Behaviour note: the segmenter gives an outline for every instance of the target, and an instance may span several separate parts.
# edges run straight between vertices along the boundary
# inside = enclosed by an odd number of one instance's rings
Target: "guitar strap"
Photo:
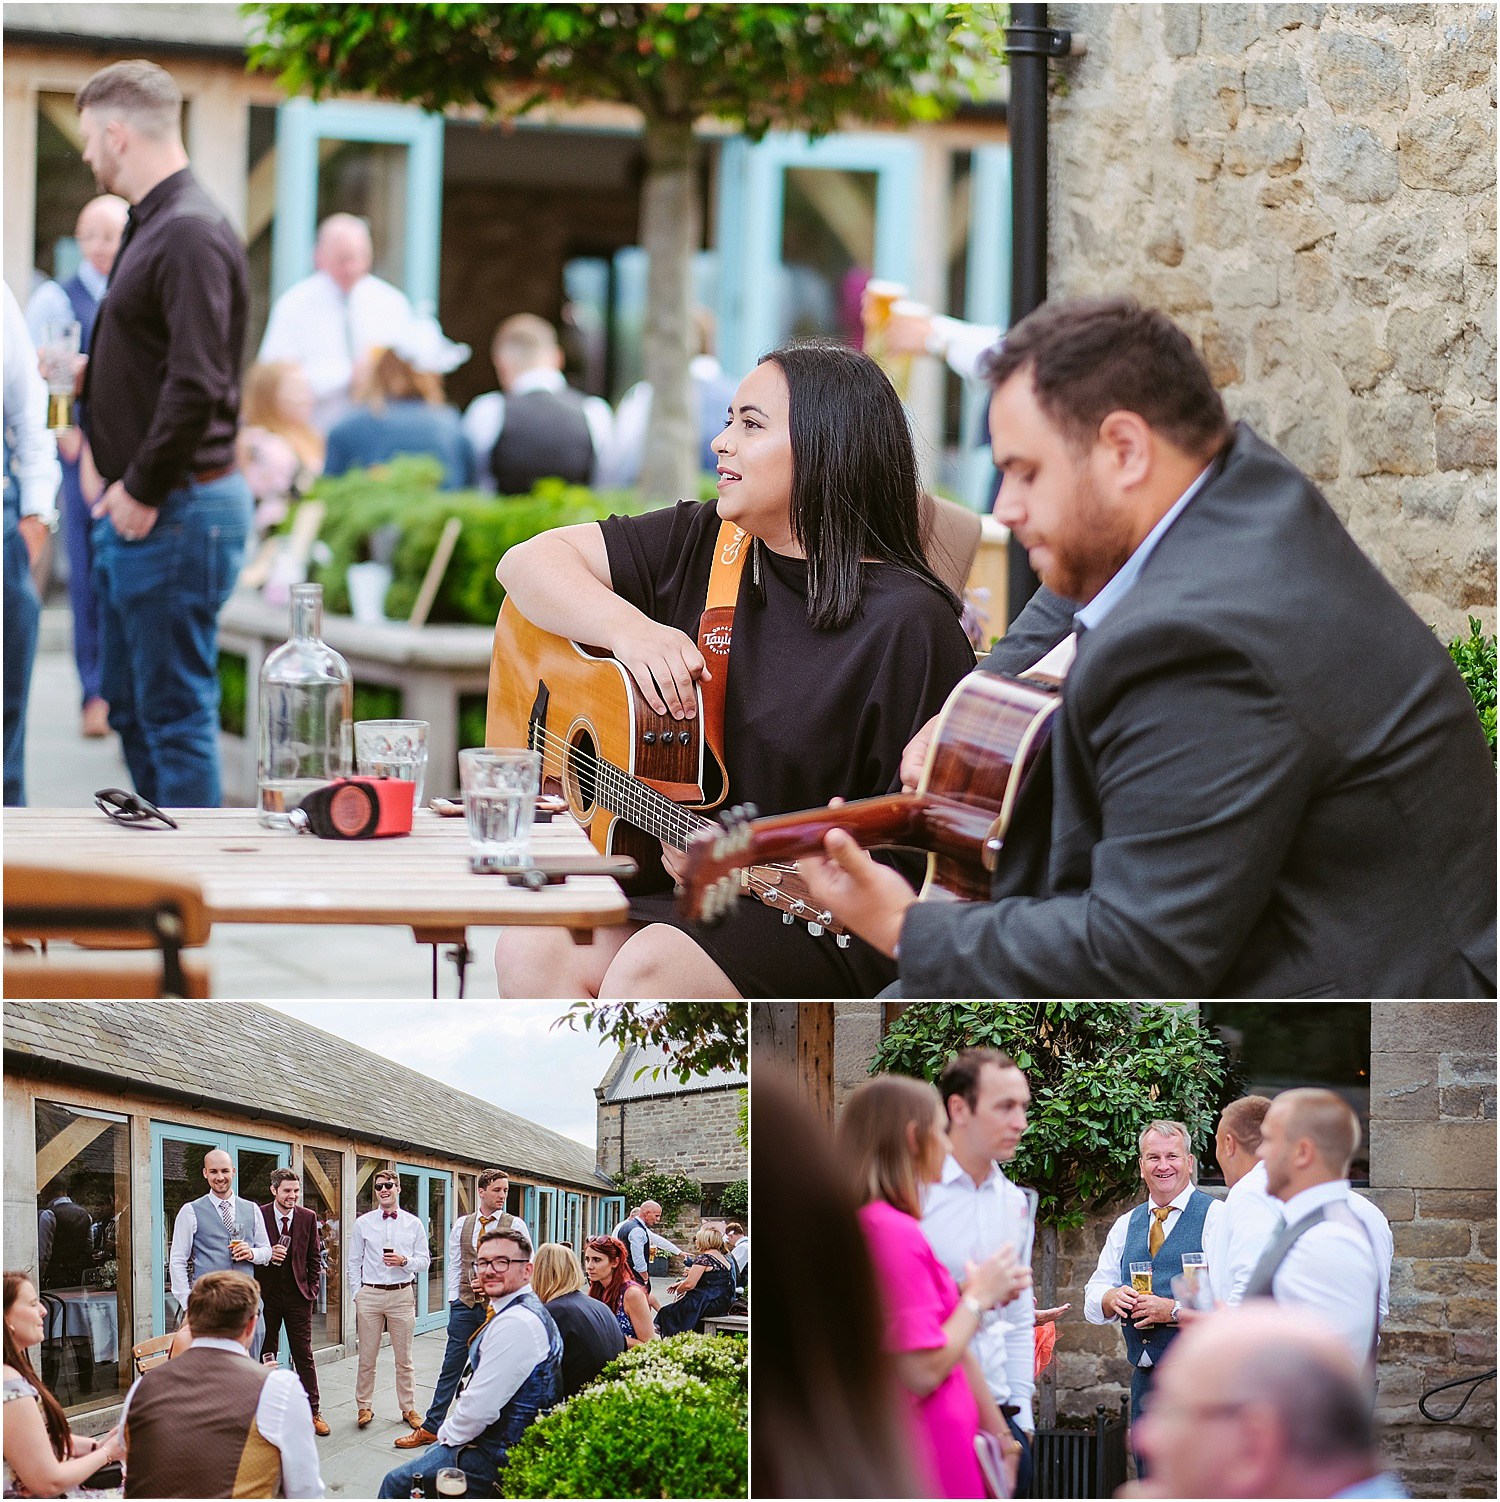
[[[726,788],[728,777],[723,741],[724,709],[733,621],[740,580],[752,541],[749,534],[729,521],[722,521],[716,541],[705,606],[700,621],[697,644],[713,676],[702,683],[703,732],[706,743],[718,762]]]

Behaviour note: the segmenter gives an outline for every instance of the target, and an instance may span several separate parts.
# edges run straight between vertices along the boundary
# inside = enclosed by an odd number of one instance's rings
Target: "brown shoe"
[[[404,1449],[413,1449],[427,1446],[433,1444],[438,1436],[422,1427],[419,1423],[414,1432],[394,1440],[394,1447]]]
[[[405,1420],[413,1430],[420,1431],[423,1427],[423,1416],[414,1410],[408,1410],[403,1415]]]
[[[372,1422],[374,1415],[372,1410],[362,1408],[358,1410],[358,1417],[357,1421],[359,1429],[365,1427]]]
[[[314,1431],[316,1435],[320,1437],[329,1435],[331,1432],[330,1426],[320,1413],[315,1413],[312,1415]]]
[[[85,738],[105,738],[111,733],[108,721],[109,704],[103,699],[95,696],[83,705],[81,732]]]

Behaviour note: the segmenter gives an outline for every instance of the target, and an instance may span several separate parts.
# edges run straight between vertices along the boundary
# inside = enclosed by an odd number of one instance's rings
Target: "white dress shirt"
[[[448,1303],[459,1300],[461,1263],[461,1234],[466,1217],[459,1217],[450,1230],[447,1246],[447,1272],[446,1287]],[[471,1248],[477,1249],[482,1212],[474,1212],[469,1243]],[[524,1222],[520,1217],[514,1217],[510,1229],[525,1234],[530,1237]],[[503,1212],[497,1210],[492,1218],[496,1223]]]
[[[289,288],[274,302],[257,358],[259,362],[292,361],[302,368],[316,397],[312,423],[324,433],[348,410],[351,381],[356,360],[374,348],[391,346],[416,317],[404,291],[369,273],[345,295],[331,277],[320,270]]]
[[[738,1273],[743,1273],[748,1265],[750,1253],[748,1234],[739,1238],[730,1254]]]
[[[12,447],[12,475],[19,490],[19,515],[38,515],[49,519],[56,515],[56,499],[62,479],[55,438],[47,428],[47,386],[38,372],[36,351],[19,304],[7,283],[4,292],[3,419],[5,434]]]
[[[383,1259],[386,1247],[383,1211],[378,1207],[357,1217],[353,1225],[347,1257],[347,1272],[351,1295],[356,1294],[362,1285],[391,1286],[410,1282],[427,1269],[431,1259],[426,1230],[416,1216],[399,1208],[392,1226],[392,1250],[408,1259],[404,1265],[388,1266]]]
[[[470,1443],[492,1424],[539,1362],[547,1355],[550,1343],[547,1329],[534,1312],[524,1307],[513,1307],[523,1289],[490,1302],[494,1312],[480,1338],[479,1361],[467,1385],[459,1392],[437,1434],[438,1443],[455,1447]]]
[[[78,321],[71,301],[59,280],[48,279],[40,284],[31,294],[25,310],[25,319],[33,340],[39,347],[42,341],[42,331],[48,323]],[[76,274],[86,290],[96,303],[103,299],[109,277],[96,269],[91,262],[85,260],[80,263]]]
[[[188,1267],[197,1227],[195,1201],[191,1201],[179,1210],[174,1225],[169,1257],[170,1285],[171,1291],[179,1306],[185,1311],[190,1290]],[[221,1213],[218,1206],[228,1203],[232,1208],[237,1229],[248,1233],[253,1255],[250,1264],[237,1264],[250,1276],[250,1266],[270,1264],[272,1248],[259,1207],[249,1201],[237,1196],[220,1197],[210,1192],[214,1213]]]
[[[929,352],[940,353],[954,372],[966,380],[980,380],[979,364],[981,356],[1000,342],[1004,331],[997,325],[976,324],[944,315],[933,315]]]
[[[933,1250],[958,1283],[962,1284],[966,1262],[984,1262],[1004,1245],[1013,1247],[1021,1266],[1031,1265],[1035,1224],[1034,1207],[1026,1192],[1011,1182],[996,1163],[977,1186],[952,1154],[946,1158],[940,1179],[927,1189],[921,1227]],[[1017,1423],[1029,1432],[1033,1429],[1035,1292],[1028,1287],[1002,1310],[986,1311],[971,1344],[996,1403],[1018,1406]]]
[[[475,459],[477,488],[494,494],[496,484],[490,463],[491,453],[504,427],[506,399],[503,393],[497,391],[483,394],[472,401],[462,416],[462,429],[472,448]],[[582,411],[589,430],[593,453],[590,483],[598,487],[610,473],[614,446],[614,414],[607,401],[590,395],[582,395]],[[512,385],[512,394],[518,396],[534,391],[560,392],[568,387],[563,372],[551,367],[540,367],[523,372]]]
[[[1389,1255],[1375,1249],[1361,1213],[1354,1208],[1348,1180],[1338,1180],[1311,1186],[1286,1201],[1283,1210],[1286,1225],[1293,1225],[1321,1206],[1327,1207],[1328,1218],[1306,1231],[1292,1246],[1273,1278],[1272,1293],[1278,1303],[1315,1309],[1334,1326],[1361,1368],[1371,1359],[1382,1287],[1380,1260],[1384,1257],[1386,1285],[1389,1277]]]
[[[1119,1317],[1106,1317],[1102,1310],[1102,1297],[1109,1289],[1128,1284],[1128,1278],[1122,1276],[1122,1262],[1130,1218],[1139,1207],[1134,1207],[1118,1218],[1110,1230],[1096,1268],[1086,1287],[1084,1305],[1085,1319],[1094,1324],[1116,1323]],[[1171,1235],[1195,1188],[1191,1183],[1169,1202],[1169,1212],[1163,1223],[1166,1236]],[[1207,1209],[1202,1242],[1207,1245],[1218,1220],[1224,1213],[1224,1206],[1214,1199]],[[1141,1365],[1151,1365],[1151,1354],[1147,1351],[1142,1358]],[[1168,1290],[1157,1296],[1172,1298]]]
[[[289,1369],[271,1370],[262,1387],[255,1414],[255,1426],[262,1438],[281,1453],[281,1488],[278,1495],[291,1499],[320,1499],[324,1495],[310,1404],[299,1377]],[[224,1350],[250,1361],[246,1348],[235,1340],[217,1337],[200,1337],[193,1340],[193,1347]],[[119,1417],[119,1429],[124,1434],[130,1401],[144,1378],[138,1377],[128,1392]]]
[[[1223,1211],[1205,1231],[1203,1248],[1208,1257],[1209,1283],[1216,1301],[1229,1305],[1239,1304],[1253,1268],[1282,1224],[1282,1205],[1266,1191],[1266,1166],[1259,1162],[1229,1189],[1223,1203]]]

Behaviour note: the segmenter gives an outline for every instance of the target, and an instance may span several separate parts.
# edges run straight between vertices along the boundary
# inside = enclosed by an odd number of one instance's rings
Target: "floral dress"
[[[698,1258],[688,1258],[688,1266],[699,1265],[703,1270],[696,1285],[684,1293],[675,1302],[659,1310],[656,1322],[659,1334],[664,1337],[697,1329],[704,1318],[727,1313],[734,1298],[734,1271],[731,1263],[711,1251]]]
[[[31,1400],[40,1404],[39,1395],[36,1388],[24,1378],[18,1374],[5,1377],[3,1385],[3,1403],[7,1411],[12,1401]],[[0,1461],[0,1479],[3,1483],[3,1497],[8,1498],[27,1498],[34,1496],[15,1475],[8,1461]],[[69,1498],[117,1498],[123,1496],[123,1488],[95,1489],[78,1486],[59,1494]]]

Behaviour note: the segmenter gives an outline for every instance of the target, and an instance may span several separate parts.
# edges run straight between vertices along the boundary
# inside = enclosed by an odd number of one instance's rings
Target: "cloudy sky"
[[[273,1001],[267,1004],[321,1029],[565,1135],[593,1148],[596,1136],[596,1104],[593,1092],[616,1055],[615,1045],[599,1041],[597,1034],[551,1026],[567,1009],[566,1001],[299,1002]]]

